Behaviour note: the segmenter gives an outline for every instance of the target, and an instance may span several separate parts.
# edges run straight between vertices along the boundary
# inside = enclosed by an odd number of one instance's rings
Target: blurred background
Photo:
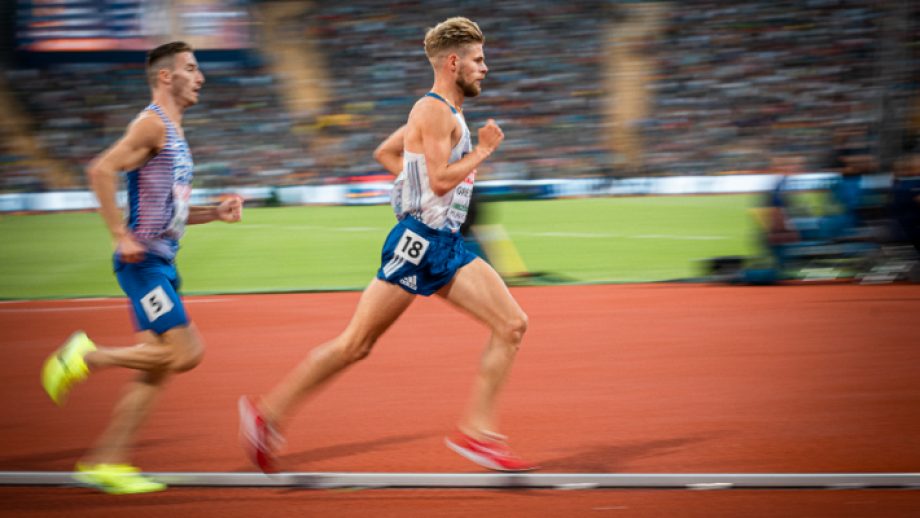
[[[645,2],[606,0],[340,2],[215,0],[2,0],[0,18],[0,215],[93,208],[82,168],[117,138],[151,96],[143,73],[145,50],[177,38],[192,44],[207,80],[199,103],[183,119],[196,164],[194,184],[199,201],[213,201],[230,192],[243,195],[249,206],[385,205],[391,178],[372,158],[372,150],[404,121],[414,102],[430,88],[433,76],[421,44],[427,29],[450,16],[463,15],[475,20],[486,34],[487,77],[481,96],[464,106],[472,130],[494,117],[508,136],[499,151],[478,170],[477,187],[483,201],[505,201],[483,208],[483,217],[504,227],[481,230],[507,274],[554,271],[557,278],[576,282],[658,280],[702,274],[743,283],[847,275],[869,282],[907,279],[916,261],[918,191],[914,179],[920,172],[920,3],[905,0],[697,1]],[[0,256],[7,271],[36,262],[13,253],[39,232],[8,216],[0,226]],[[390,224],[384,207],[372,215],[373,241]],[[639,202],[621,196],[671,195]],[[577,204],[559,198],[589,198],[595,203]],[[523,208],[510,199],[544,203]],[[506,266],[498,254],[518,255]]]

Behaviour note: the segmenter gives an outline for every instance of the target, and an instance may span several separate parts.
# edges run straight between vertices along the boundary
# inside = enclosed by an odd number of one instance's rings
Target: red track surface
[[[513,293],[532,321],[504,399],[503,428],[520,454],[541,463],[546,473],[856,473],[920,471],[920,342],[920,289],[916,286],[862,286],[840,285],[749,288],[682,285],[516,288]],[[157,495],[114,497],[82,489],[0,488],[0,510],[15,516],[129,514],[133,516],[358,515],[387,516],[477,515],[534,516],[599,516],[610,513],[638,516],[920,516],[920,493],[913,491],[710,491],[311,491],[176,489]],[[441,441],[463,408],[487,331],[438,299],[419,299],[363,362],[302,408],[289,430],[284,470],[306,472],[476,472],[478,468],[448,450]],[[348,323],[359,293],[189,297],[187,308],[208,341],[209,354],[201,368],[176,378],[141,438],[134,461],[148,471],[251,471],[236,445],[237,396],[265,392],[316,344],[333,337]],[[65,409],[57,409],[42,391],[37,378],[43,358],[79,327],[102,345],[129,345],[133,341],[123,300],[0,303],[2,416],[0,424],[0,471],[67,471],[102,428],[128,372],[106,371],[76,389]]]

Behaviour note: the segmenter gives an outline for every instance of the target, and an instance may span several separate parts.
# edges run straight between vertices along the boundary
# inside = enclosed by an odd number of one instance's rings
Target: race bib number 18
[[[419,265],[429,246],[430,242],[413,231],[406,229],[395,249],[395,255],[404,259],[416,265]]]

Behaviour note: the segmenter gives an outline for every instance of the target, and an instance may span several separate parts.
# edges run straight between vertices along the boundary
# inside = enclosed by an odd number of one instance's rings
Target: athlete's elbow
[[[108,181],[112,181],[113,176],[109,171],[102,167],[98,161],[94,161],[87,166],[84,171],[89,185],[95,188],[97,186],[101,183]]]
[[[449,193],[454,186],[442,182],[435,179],[431,179],[429,183],[432,191],[435,194],[439,197],[441,197]]]
[[[375,161],[382,165],[385,165],[385,152],[382,148],[382,146],[376,149],[373,153],[373,157]]]
[[[98,162],[94,161],[88,165],[84,168],[84,172],[87,180],[90,185],[94,184],[96,182],[100,175],[98,167]]]

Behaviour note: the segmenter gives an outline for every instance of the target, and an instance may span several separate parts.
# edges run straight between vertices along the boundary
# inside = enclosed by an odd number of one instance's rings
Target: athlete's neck
[[[181,123],[184,112],[187,107],[174,97],[164,92],[154,92],[152,98],[152,102],[160,107],[160,108],[175,126],[181,126]]]
[[[431,92],[436,94],[442,97],[458,111],[462,111],[462,106],[465,96],[459,86],[447,79],[443,80],[437,77]]]

